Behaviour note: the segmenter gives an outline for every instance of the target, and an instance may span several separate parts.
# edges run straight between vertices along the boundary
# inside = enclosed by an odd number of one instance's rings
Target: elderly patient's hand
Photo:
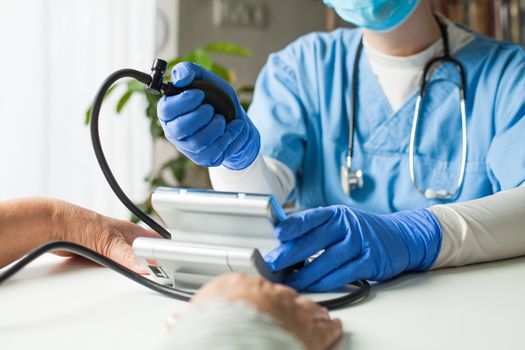
[[[89,248],[96,251],[125,266],[143,274],[147,273],[140,263],[134,256],[131,249],[131,245],[134,239],[140,236],[152,237],[156,238],[160,237],[157,233],[147,230],[130,222],[110,218],[84,208],[65,202],[58,200],[51,200],[54,226],[54,235],[53,240],[60,240],[72,242]],[[64,252],[58,255],[72,255]]]
[[[303,342],[307,349],[329,349],[338,341],[342,334],[342,327],[340,319],[330,319],[327,309],[321,307],[309,300],[302,298],[293,290],[285,286],[271,283],[261,277],[248,276],[238,273],[233,273],[220,276],[204,286],[192,299],[192,303],[196,305],[215,299],[232,300],[240,300],[253,305],[257,309],[270,315],[285,328]]]

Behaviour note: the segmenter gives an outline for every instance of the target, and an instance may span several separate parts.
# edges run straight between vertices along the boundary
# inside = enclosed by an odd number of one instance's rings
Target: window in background
[[[116,69],[127,67],[148,71],[154,57],[156,1],[132,0],[19,0],[13,1],[1,0],[0,5],[0,66],[2,70],[2,83],[0,87],[0,200],[10,198],[32,195],[50,196],[70,201],[107,214],[125,218],[129,215],[110,190],[98,167],[92,150],[88,127],[84,125],[85,112],[102,80]],[[151,142],[147,122],[143,112],[144,105],[141,99],[131,101],[122,115],[115,115],[115,99],[108,99],[101,114],[101,138],[112,168],[123,187],[135,200],[143,199],[146,189],[143,181],[151,166]]]

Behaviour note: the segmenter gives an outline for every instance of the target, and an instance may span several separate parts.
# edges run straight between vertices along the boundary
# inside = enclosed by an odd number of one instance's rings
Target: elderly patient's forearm
[[[3,267],[19,258],[32,249],[52,239],[56,229],[55,224],[53,204],[52,200],[33,197],[29,198],[5,201],[0,202],[0,267]]]

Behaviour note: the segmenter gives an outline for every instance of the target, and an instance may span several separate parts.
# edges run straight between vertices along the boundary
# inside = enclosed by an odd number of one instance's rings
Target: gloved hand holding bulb
[[[260,137],[258,132],[241,106],[233,88],[221,78],[209,71],[193,63],[184,62],[174,66],[172,73],[172,84],[177,87],[184,87],[190,84],[195,80],[206,80],[214,84],[227,93],[234,103],[237,114],[234,120],[227,124],[223,115],[215,114],[213,107],[208,104],[203,104],[204,94],[201,90],[193,89],[171,97],[163,97],[158,103],[158,114],[167,139],[178,147],[179,151],[199,165],[208,167],[221,165],[234,170],[246,168],[255,160],[259,151]]]

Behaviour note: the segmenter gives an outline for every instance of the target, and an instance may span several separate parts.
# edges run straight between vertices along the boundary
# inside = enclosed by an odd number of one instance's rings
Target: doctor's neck
[[[429,47],[441,37],[439,25],[434,17],[428,0],[423,0],[405,22],[397,28],[389,32],[376,32],[364,29],[363,30],[364,39],[369,46],[385,54],[400,57],[413,55],[425,50]]]

